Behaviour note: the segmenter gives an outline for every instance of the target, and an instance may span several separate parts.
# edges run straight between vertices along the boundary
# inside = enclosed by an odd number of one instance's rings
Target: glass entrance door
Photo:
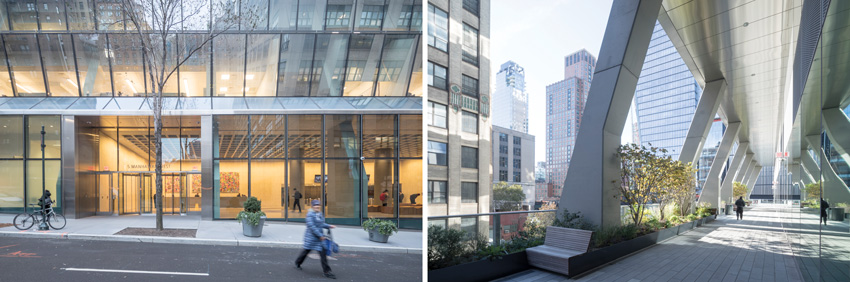
[[[140,214],[139,198],[141,190],[141,180],[142,178],[140,174],[121,174],[121,188],[119,201],[121,206],[122,214]]]
[[[140,207],[141,213],[146,214],[150,214],[155,212],[155,193],[153,185],[153,179],[152,174],[144,173],[140,175],[140,197],[137,203]]]
[[[187,173],[174,173],[170,174],[163,174],[163,212],[166,214],[185,214],[188,210],[188,193],[187,193],[189,186]]]
[[[113,182],[113,173],[98,173],[96,176],[96,196],[97,200],[96,213],[98,215],[109,215],[116,214],[117,210],[117,205],[115,205],[117,198],[117,188]]]

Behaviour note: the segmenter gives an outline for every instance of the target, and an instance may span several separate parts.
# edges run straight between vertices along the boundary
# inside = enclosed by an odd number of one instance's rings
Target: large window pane
[[[8,21],[9,23],[8,14],[8,9],[5,3],[1,4],[0,5],[0,30],[7,31],[9,30],[9,26]]]
[[[426,107],[427,114],[426,115],[429,125],[443,128],[447,128],[447,106],[445,105],[429,101]]]
[[[16,158],[18,159],[23,158],[23,138],[24,134],[23,127],[23,116],[0,116],[0,158]]]
[[[245,35],[229,34],[224,34],[215,38],[214,43],[214,57],[213,61],[215,73],[214,74],[214,90],[215,96],[243,96],[243,83],[245,64],[244,66]]]
[[[166,60],[164,69],[166,75],[177,66],[178,52],[179,49],[176,34],[172,34],[167,37],[165,45],[166,51]],[[170,77],[168,77],[162,91],[163,96],[169,96],[174,97],[179,96],[178,91],[178,75],[175,71]],[[152,84],[148,88],[150,93],[154,93],[159,86]]]
[[[0,97],[11,97],[15,95],[12,89],[12,85],[8,67],[5,63],[0,63]],[[6,54],[0,49],[0,62],[6,62]]]
[[[33,33],[28,35],[5,35],[4,37],[9,63],[11,66],[13,75],[15,79],[15,85],[18,96],[46,96],[41,63],[38,53],[38,48],[37,39]]]
[[[283,34],[280,46],[280,57],[278,63],[278,96],[309,96],[310,81],[315,40],[315,35],[307,34]]]
[[[288,181],[289,185],[288,197],[289,201],[289,221],[303,221],[307,213],[311,207],[310,204],[312,200],[323,200],[322,191],[322,160],[291,159],[289,162]],[[297,191],[302,197],[298,202],[294,197]]]
[[[119,170],[134,171],[149,171],[154,169],[149,167],[154,156],[154,146],[151,140],[153,139],[152,118],[148,117],[119,116],[118,143],[118,153],[117,157]],[[101,140],[101,146],[110,142],[107,140]]]
[[[363,115],[363,156],[369,158],[390,158],[395,156],[395,150],[397,143],[395,136],[395,115]]]
[[[428,28],[428,44],[436,49],[447,52],[448,40],[448,14],[444,11],[430,4],[429,3],[428,8],[429,27]]]
[[[478,149],[476,148],[462,146],[461,157],[461,167],[466,168],[473,168],[477,169],[479,160],[478,159]]]
[[[444,67],[433,63],[429,61],[428,64],[428,85],[440,89],[447,90],[447,69]]]
[[[298,9],[297,28],[299,30],[322,30],[325,20],[325,9],[326,1],[300,1]]]
[[[468,25],[464,24],[463,27],[463,40],[462,57],[463,61],[470,63],[474,65],[478,65],[478,30],[475,29]]]
[[[285,178],[282,172],[285,171],[285,160],[251,160],[251,195],[261,201],[262,210],[268,218],[285,218],[286,203],[284,203],[286,185],[285,184]]]
[[[210,96],[209,86],[209,76],[211,69],[209,62],[210,58],[210,44],[207,43],[192,54],[180,67],[180,78],[179,85],[181,94],[189,97]],[[181,58],[185,58],[193,50],[203,43],[206,37],[205,35],[200,35],[188,34],[179,36],[180,44],[179,48]]]
[[[359,159],[336,159],[336,160],[326,160],[325,173],[327,177],[326,188],[325,215],[330,223],[353,224],[358,224],[360,221],[360,193],[363,179]]]
[[[66,30],[65,7],[63,0],[38,0],[37,3],[39,18],[41,25],[41,30]]]
[[[95,30],[94,13],[94,8],[92,0],[84,0],[82,1],[78,1],[70,2],[66,7],[69,29],[72,30]]]
[[[279,51],[280,35],[264,35],[249,35],[247,63],[247,70],[245,76],[246,83],[245,96],[276,96],[275,90],[277,75],[277,67]]]
[[[354,0],[328,0],[325,16],[325,30],[347,30],[351,29],[351,23],[354,5]]]
[[[474,97],[478,97],[479,89],[478,90],[479,83],[478,85],[478,80],[468,76],[464,75],[462,75],[462,94]]]
[[[478,183],[472,182],[462,182],[461,185],[462,203],[478,203]]]
[[[401,115],[399,118],[399,147],[400,157],[405,158],[422,158],[422,146],[423,142],[422,135],[422,115]]]
[[[239,12],[239,0],[211,0],[212,10],[212,27],[217,30],[238,30],[240,22]]]
[[[381,67],[379,72],[378,85],[376,96],[406,96],[412,67],[417,46],[417,39],[415,35],[391,35],[386,37],[383,48],[383,54],[381,60]]]
[[[287,137],[288,143],[287,147],[289,151],[289,158],[322,158],[322,115],[289,115],[287,118]]]
[[[285,115],[253,115],[251,118],[252,158],[285,158]]]
[[[386,5],[384,0],[362,0],[357,2],[357,14],[355,18],[355,30],[380,30],[384,21]]]
[[[394,178],[395,159],[368,159],[363,162],[368,186],[364,197],[368,199],[367,212],[368,217],[383,218],[395,218],[396,195]],[[383,194],[384,200],[381,200]]]
[[[478,15],[479,13],[479,0],[463,0],[463,6],[464,10],[468,11],[474,15]]]
[[[424,199],[421,195],[423,191],[422,182],[422,159],[401,159],[399,165],[399,182],[401,195],[400,196],[399,217],[404,218],[421,218]]]
[[[298,6],[298,0],[277,0],[275,1],[271,1],[271,7],[269,17],[269,30],[292,30],[296,29],[296,25]]]
[[[240,15],[241,21],[239,29],[243,30],[268,30],[269,9],[269,0],[241,0]]]
[[[414,65],[412,71],[408,91],[408,96],[414,96],[423,97],[423,81],[422,62],[423,52],[420,41],[418,39],[416,46],[415,46],[418,50],[414,59],[413,60]]]
[[[112,96],[112,90],[111,79],[109,75],[109,65],[106,48],[107,44],[106,34],[78,34],[74,36],[74,45],[76,52],[79,76],[79,81],[82,91],[82,96]]]
[[[383,22],[383,29],[389,31],[405,31],[410,29],[414,7],[414,0],[402,0],[400,1],[389,1],[385,15],[385,19]]]
[[[41,134],[42,126],[44,126],[45,135],[44,138],[46,146],[44,150],[45,154],[45,158],[61,158],[60,118],[57,116],[28,116],[28,141],[28,158],[41,158]]]
[[[183,23],[183,30],[209,30],[210,14],[210,0],[203,0],[199,1],[195,1],[182,1],[183,14],[186,19]]]
[[[447,156],[448,152],[446,143],[434,141],[428,141],[428,165],[436,165],[447,166]]]
[[[248,147],[249,143],[248,136],[248,116],[242,115],[234,115],[230,116],[215,116],[216,127],[218,134],[217,141],[214,145],[213,151],[216,158],[248,158]]]
[[[325,146],[326,158],[360,158],[360,153],[359,118],[355,115],[326,115],[325,118]]]
[[[428,204],[443,204],[447,203],[448,192],[447,185],[447,181],[428,181]]]
[[[109,47],[112,63],[113,80],[115,96],[145,96],[146,91],[145,82],[145,76],[141,43],[137,35],[127,34],[110,34],[108,38],[109,40]]]
[[[76,72],[70,35],[66,34],[43,34],[39,35],[42,58],[50,92],[50,96],[79,96],[79,92]]]
[[[38,30],[37,21],[38,21],[36,9],[37,4],[35,0],[21,0],[19,1],[6,1],[7,10],[11,19],[12,27],[13,30]]]
[[[97,8],[97,12],[96,16],[98,23],[97,30],[124,30],[125,23],[123,23],[124,17],[120,1],[108,0],[94,0],[95,5]]]
[[[248,190],[248,160],[214,160],[214,190],[217,195],[214,199],[214,206],[215,218],[235,218],[239,211],[243,210],[243,203],[247,200]]]
[[[478,132],[478,115],[470,112],[464,111],[462,111],[462,131],[477,134]]]
[[[345,86],[343,92],[343,96],[372,96],[374,83],[376,78],[378,63],[379,62],[384,35],[364,35],[356,34],[351,37],[351,42],[349,49]]]
[[[311,87],[311,96],[341,96],[342,78],[344,65],[349,36],[346,34],[322,34],[317,36],[316,52],[313,67]]]
[[[27,176],[27,204],[37,204],[39,199],[43,194],[43,190],[50,190],[52,199],[56,203],[52,206],[55,208],[61,207],[61,165],[60,160],[50,160],[44,162],[44,175],[42,176],[42,160],[29,160],[27,164],[26,172]],[[62,209],[56,209],[57,212]]]
[[[7,208],[22,208],[25,206],[24,201],[24,165],[23,161],[17,160],[4,160],[0,162],[0,179],[4,179],[0,183],[0,210],[3,210]]]

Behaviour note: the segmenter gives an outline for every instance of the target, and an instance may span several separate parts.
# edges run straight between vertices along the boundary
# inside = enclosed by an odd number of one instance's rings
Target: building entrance
[[[201,173],[193,172],[169,172],[163,174],[162,180],[163,184],[162,196],[163,214],[184,214],[197,212],[201,211],[200,182]],[[156,196],[155,173],[147,172],[128,172],[119,174],[121,179],[119,196],[121,205],[122,214],[156,214],[155,194]],[[196,192],[190,196],[191,191]]]

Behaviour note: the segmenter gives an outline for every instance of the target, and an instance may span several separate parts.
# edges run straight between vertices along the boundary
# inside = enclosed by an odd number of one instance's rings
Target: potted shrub
[[[364,221],[362,225],[363,229],[369,232],[369,240],[376,242],[387,243],[389,236],[398,231],[397,226],[392,221],[372,218],[367,219],[369,220]]]
[[[236,219],[243,225],[243,235],[249,237],[260,237],[262,233],[262,229],[266,218],[265,213],[261,211],[261,202],[255,197],[251,197],[243,204],[244,210],[239,212]]]

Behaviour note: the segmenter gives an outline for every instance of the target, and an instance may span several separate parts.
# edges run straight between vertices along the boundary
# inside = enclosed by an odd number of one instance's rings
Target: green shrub
[[[697,219],[697,216],[694,214],[689,214],[688,216],[687,214],[686,220],[687,218],[686,222],[688,222],[693,221]]]
[[[582,212],[572,213],[567,210],[565,208],[560,217],[556,217],[551,225],[554,226],[568,228],[586,230],[593,230],[597,228],[584,217],[581,213]]]
[[[448,229],[438,226],[429,226],[428,231],[428,269],[435,269],[443,268],[461,263],[463,258],[468,254],[468,249],[465,242],[466,236],[465,232],[461,230],[448,228]]]
[[[364,230],[369,231],[375,229],[382,235],[389,236],[398,231],[397,226],[392,221],[372,218],[370,218],[362,223],[362,227]]]
[[[255,226],[259,224],[259,221],[262,216],[265,216],[265,213],[261,211],[261,202],[255,197],[249,197],[243,205],[243,211],[238,212],[236,219],[241,222],[247,221],[248,224]]]
[[[594,232],[593,239],[593,244],[594,248],[601,248],[638,237],[640,228],[633,224],[626,224],[628,225],[623,225],[599,229]]]

